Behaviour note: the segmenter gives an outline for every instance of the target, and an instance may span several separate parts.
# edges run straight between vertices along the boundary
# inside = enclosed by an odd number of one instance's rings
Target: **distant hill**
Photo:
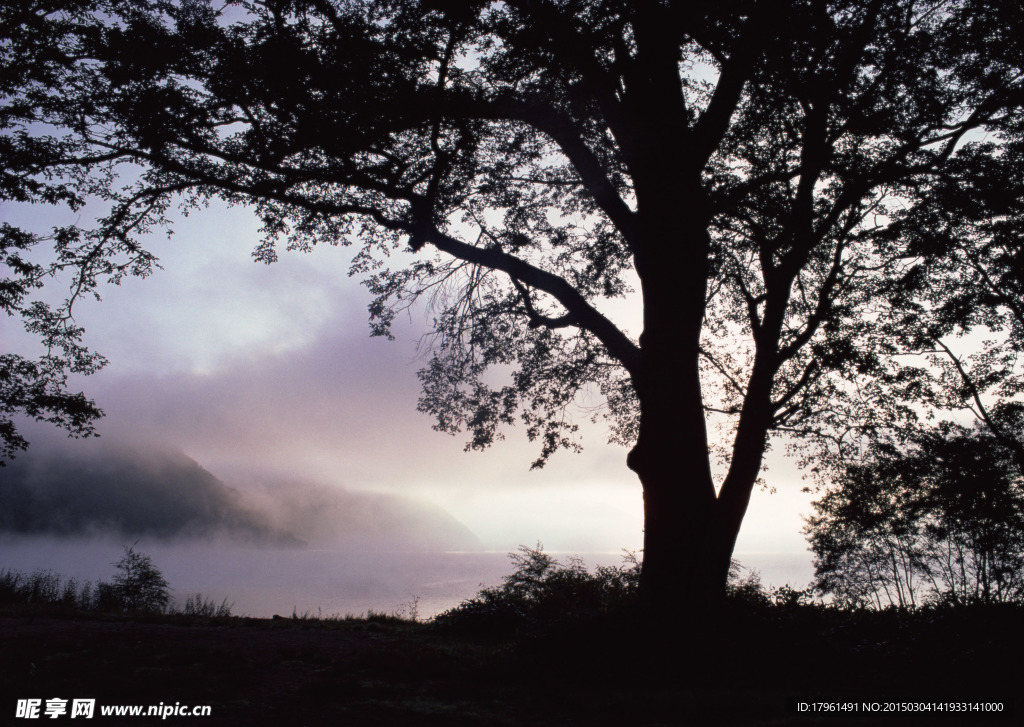
[[[481,544],[474,534],[440,507],[395,496],[347,492],[342,488],[293,483],[279,477],[251,491],[230,487],[181,451],[159,446],[95,442],[39,443],[0,470],[0,532],[62,536],[113,534],[128,537],[143,536],[170,539],[225,536],[238,540],[279,547],[334,546],[410,549],[476,549]]]

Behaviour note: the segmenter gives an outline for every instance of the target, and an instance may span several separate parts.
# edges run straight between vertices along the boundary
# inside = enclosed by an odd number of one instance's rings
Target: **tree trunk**
[[[629,466],[637,473],[643,485],[645,529],[640,589],[643,606],[649,617],[661,621],[682,608],[705,602],[715,594],[716,586],[709,578],[706,553],[716,501],[710,469],[702,408],[675,405],[676,397],[666,390],[661,399],[643,406],[638,440],[628,459]]]
[[[712,476],[699,369],[700,335],[703,322],[704,271],[701,266],[675,259],[670,266],[664,256],[657,270],[638,265],[645,297],[645,327],[641,339],[641,370],[633,377],[640,404],[640,429],[637,442],[627,461],[643,485],[645,524],[641,600],[649,618],[662,623],[683,615],[694,618],[709,614],[724,596],[733,551],[762,462],[770,416],[771,364],[763,362],[756,365],[738,426],[732,460],[721,492],[717,494]],[[706,232],[702,227],[688,239],[696,241],[686,252],[693,252]]]
[[[643,561],[640,586],[642,604],[647,616],[657,623],[670,622],[682,613],[694,616],[706,612],[724,596],[730,561],[742,512],[734,498],[727,513],[722,512],[712,477],[699,369],[700,339],[704,322],[711,241],[708,230],[713,208],[701,178],[705,164],[692,137],[679,133],[690,125],[679,84],[677,44],[660,22],[660,13],[650,10],[638,27],[638,52],[644,59],[645,74],[629,79],[629,106],[634,126],[624,153],[633,176],[638,227],[633,259],[643,294],[644,328],[640,338],[640,364],[631,374],[640,405],[640,427],[637,441],[627,460],[643,486],[645,523]],[[759,465],[763,447],[756,458]]]
[[[646,617],[658,623],[699,619],[712,614],[724,597],[734,548],[763,456],[763,446],[752,446],[740,452],[718,497],[711,474],[703,408],[693,405],[676,408],[672,405],[673,397],[666,397],[642,410],[640,436],[627,461],[637,474],[643,486],[645,523],[643,561],[640,585],[640,597]]]
[[[643,564],[640,587],[642,603],[648,617],[659,623],[677,616],[681,609],[703,608],[724,591],[724,573],[720,581],[709,564],[715,561],[709,550],[722,540],[714,535],[716,499],[709,458],[705,417],[699,370],[699,347],[703,318],[708,240],[702,219],[687,232],[676,215],[644,219],[647,238],[668,241],[683,239],[690,244],[666,244],[649,256],[636,259],[644,296],[644,330],[640,338],[641,364],[633,379],[640,403],[640,427],[637,441],[626,462],[638,476],[643,488],[645,522]]]

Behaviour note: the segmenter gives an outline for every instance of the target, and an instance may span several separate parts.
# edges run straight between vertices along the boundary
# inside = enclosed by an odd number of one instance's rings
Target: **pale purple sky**
[[[310,254],[286,253],[271,267],[253,262],[249,254],[259,239],[258,222],[248,210],[214,205],[177,222],[172,239],[154,235],[150,245],[165,267],[150,278],[102,288],[103,303],[85,302],[76,309],[76,320],[85,327],[87,344],[111,359],[108,368],[79,384],[107,413],[98,430],[109,439],[152,440],[178,447],[228,484],[243,487],[253,475],[286,474],[354,490],[402,493],[441,505],[475,532],[488,547],[501,550],[540,540],[553,550],[604,551],[639,548],[642,540],[642,502],[639,483],[625,465],[625,448],[607,444],[603,428],[584,423],[584,454],[558,453],[542,472],[528,471],[540,448],[528,442],[522,429],[510,428],[506,439],[484,453],[463,453],[464,440],[433,432],[430,418],[415,411],[418,391],[416,342],[425,325],[423,310],[396,327],[396,342],[369,338],[365,310],[370,294],[347,274],[350,249],[325,247]],[[798,472],[777,456],[766,476],[776,495],[756,491],[738,548],[739,552],[798,552],[804,550],[800,514],[809,511]],[[4,349],[26,350],[29,343],[12,320],[0,320]],[[624,303],[609,313],[636,327],[635,304]],[[17,222],[36,211],[8,207],[0,217]]]

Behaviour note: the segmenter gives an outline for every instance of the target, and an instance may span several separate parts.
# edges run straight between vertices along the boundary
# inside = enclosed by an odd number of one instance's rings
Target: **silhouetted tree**
[[[149,555],[136,551],[134,545],[124,547],[124,555],[115,565],[119,572],[113,577],[109,590],[109,594],[120,610],[131,613],[140,612],[162,612],[166,607],[169,600],[168,583]]]
[[[947,422],[934,431],[918,435],[909,446],[876,443],[863,462],[848,465],[844,476],[814,504],[815,514],[809,518],[806,530],[815,555],[816,589],[846,606],[910,607],[929,602],[961,604],[1024,601],[1024,480],[1010,451],[984,426],[970,430]]]
[[[577,446],[569,410],[590,389],[603,395],[614,439],[632,446],[627,460],[644,489],[645,533],[641,594],[656,612],[723,594],[732,551],[773,430],[829,432],[832,412],[852,393],[843,376],[873,374],[898,349],[881,336],[881,314],[912,258],[950,253],[921,249],[893,224],[941,182],[954,186],[991,171],[993,191],[1019,177],[1019,159],[1003,155],[1003,136],[1014,134],[1022,98],[1020,63],[1021,10],[1016,4],[977,0],[734,0],[725,2],[594,0],[405,0],[229,0],[222,12],[203,0],[172,2],[28,2],[3,11],[8,45],[49,71],[45,78],[15,81],[2,154],[14,162],[13,187],[31,198],[103,199],[111,209],[95,230],[59,238],[60,264],[80,267],[72,297],[93,289],[99,278],[148,273],[153,260],[137,242],[138,233],[162,224],[175,199],[192,208],[214,197],[255,207],[267,234],[255,258],[272,263],[278,241],[300,250],[320,243],[357,246],[352,272],[367,276],[372,333],[387,336],[396,313],[424,298],[434,307],[435,335],[419,404],[442,432],[467,432],[470,448],[486,448],[518,419],[541,445],[538,467],[559,448]],[[643,299],[643,331],[626,331],[601,309],[636,284]],[[715,482],[707,431],[709,422],[722,428],[724,477]],[[484,374],[495,365],[508,373],[504,384]],[[112,181],[118,169],[129,176],[125,187]],[[409,251],[387,270],[390,254]]]

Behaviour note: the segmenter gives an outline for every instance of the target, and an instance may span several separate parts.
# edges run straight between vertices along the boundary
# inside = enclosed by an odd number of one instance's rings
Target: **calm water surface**
[[[309,613],[327,615],[362,614],[368,611],[409,614],[414,604],[419,616],[425,618],[445,610],[474,595],[481,586],[498,584],[514,568],[506,552],[432,552],[298,549],[294,550],[254,549],[231,544],[203,543],[172,544],[139,542],[137,549],[150,555],[173,589],[172,595],[180,600],[197,591],[218,602],[227,597],[235,614],[260,617]],[[47,569],[81,580],[110,580],[115,571],[113,564],[122,554],[119,540],[58,540],[29,538],[0,540],[0,567],[28,571]],[[809,553],[737,553],[742,564],[759,571],[763,585],[804,587],[813,576]],[[589,569],[599,565],[620,565],[621,553],[579,553]],[[563,562],[571,553],[551,553]]]

